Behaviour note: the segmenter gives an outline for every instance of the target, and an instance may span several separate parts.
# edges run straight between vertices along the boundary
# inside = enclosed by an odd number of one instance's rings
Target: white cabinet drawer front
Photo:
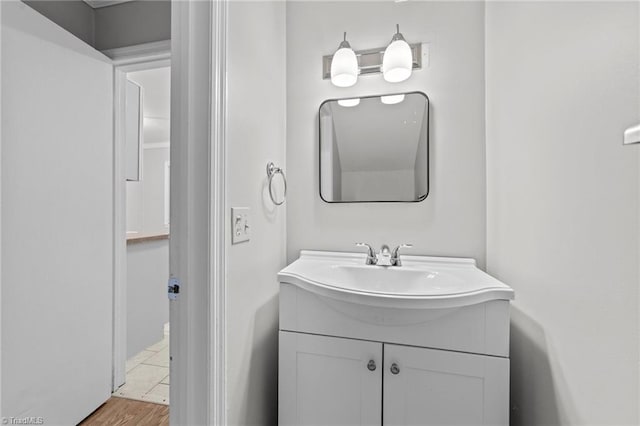
[[[383,424],[387,426],[400,425],[508,425],[509,377],[509,360],[504,358],[385,344]]]
[[[381,419],[382,384],[382,344],[378,343],[288,332],[280,332],[279,389],[279,424],[292,426],[331,425],[339,426],[380,425]]]

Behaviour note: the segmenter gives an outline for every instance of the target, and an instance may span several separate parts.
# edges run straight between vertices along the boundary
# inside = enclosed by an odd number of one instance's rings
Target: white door
[[[355,426],[360,425],[381,425],[382,373],[382,344],[371,342],[280,331],[279,381],[279,424],[292,426],[329,425]]]
[[[383,426],[398,425],[508,425],[509,381],[509,360],[504,358],[384,344],[385,367],[384,372],[384,381]]]
[[[2,280],[2,416],[42,417],[46,425],[75,425],[110,397],[112,358],[113,190],[112,93],[113,70],[109,60],[23,3],[3,1],[1,34],[2,134],[1,160]]]

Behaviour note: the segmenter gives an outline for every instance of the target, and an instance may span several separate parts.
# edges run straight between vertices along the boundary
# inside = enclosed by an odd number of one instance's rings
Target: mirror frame
[[[318,135],[318,161],[317,163],[319,167],[318,172],[318,193],[322,201],[328,204],[371,203],[418,203],[424,201],[430,193],[430,175],[431,171],[430,162],[430,132],[431,128],[430,117],[430,99],[424,92],[418,91],[411,91],[409,92],[399,92],[382,94],[365,96],[360,96],[359,99],[379,98],[383,96],[390,96],[404,94],[404,95],[417,94],[424,96],[427,103],[425,110],[425,118],[429,129],[426,136],[427,151],[427,171],[426,194],[418,199],[412,200],[367,200],[345,201],[327,201],[322,195],[321,189],[322,187],[322,149],[321,144],[322,136],[321,116],[320,112],[323,106],[329,102],[335,102],[346,99],[352,99],[358,96],[354,96],[343,98],[334,98],[323,101],[319,106],[317,115]]]

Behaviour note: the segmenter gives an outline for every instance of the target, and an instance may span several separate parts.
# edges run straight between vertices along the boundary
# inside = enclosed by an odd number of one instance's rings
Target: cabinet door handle
[[[393,363],[390,367],[390,369],[391,373],[395,375],[399,374],[400,370],[398,365],[395,363]]]
[[[370,360],[367,365],[368,370],[373,371],[377,370],[376,369],[376,364],[374,360]]]

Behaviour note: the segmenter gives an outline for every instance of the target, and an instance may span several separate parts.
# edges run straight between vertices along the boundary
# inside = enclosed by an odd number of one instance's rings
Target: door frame
[[[114,187],[114,230],[113,303],[113,356],[112,379],[112,393],[125,383],[126,374],[127,318],[127,253],[126,230],[126,200],[125,111],[126,73],[159,68],[171,65],[171,58],[170,44],[161,42],[110,50],[102,52],[112,59],[114,66],[114,163],[113,167]]]
[[[2,315],[2,295],[1,297],[2,289],[2,244],[2,189],[2,135],[1,126],[2,114],[2,70],[2,30],[3,26],[2,22],[2,5],[0,2],[0,383],[2,383],[2,366],[4,365],[2,361],[2,325],[1,321]],[[3,414],[2,403],[2,386],[0,386],[0,418]]]
[[[210,0],[201,2],[172,1],[172,25],[171,176],[171,201],[170,274],[180,282],[179,298],[170,303],[171,333],[171,354],[170,423],[180,425],[195,424],[226,425],[227,406],[226,393],[226,270],[227,259],[226,244],[230,237],[227,231],[225,215],[227,209],[226,188],[226,93],[228,0]]]

